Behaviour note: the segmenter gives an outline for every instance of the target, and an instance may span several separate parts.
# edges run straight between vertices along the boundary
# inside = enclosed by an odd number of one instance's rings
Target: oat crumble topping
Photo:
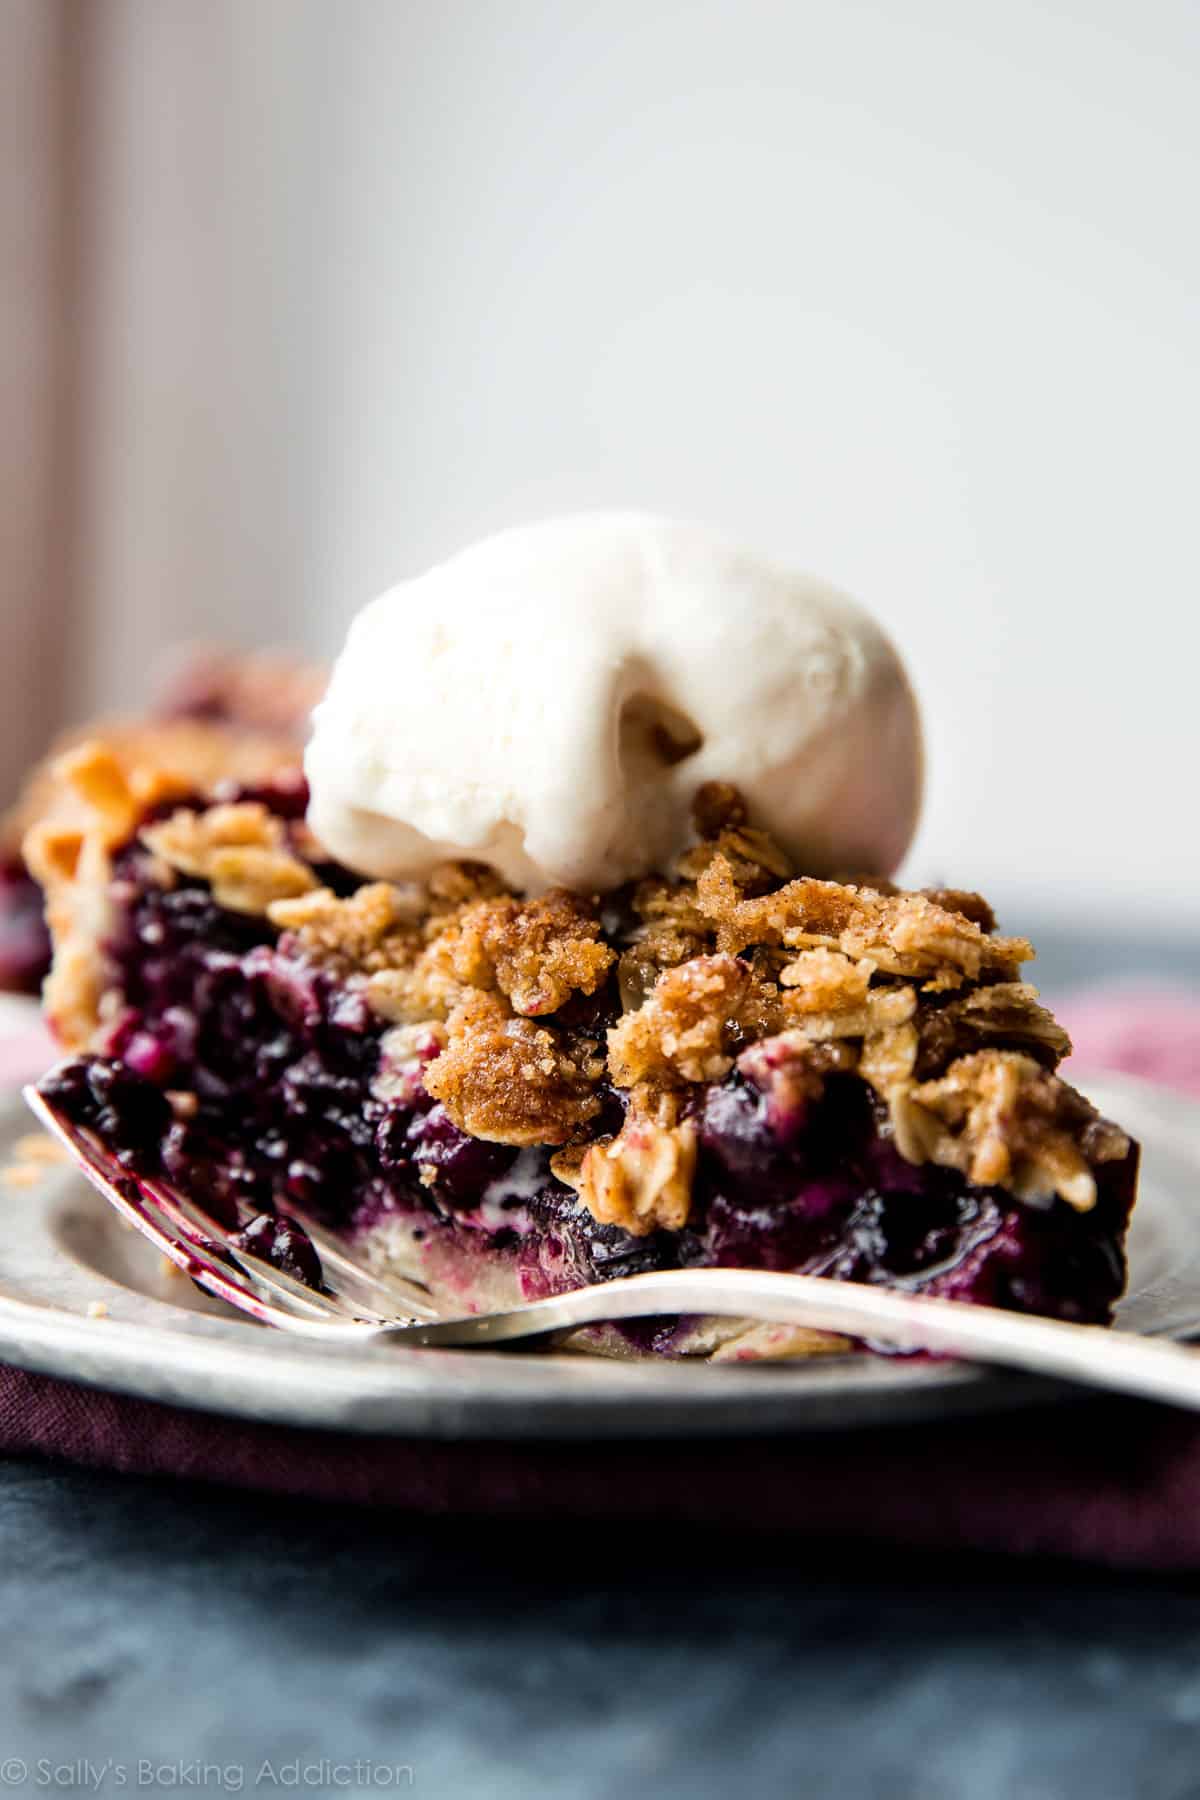
[[[758,897],[744,898],[736,869],[724,852],[719,850],[698,876],[695,887],[701,909],[715,927],[718,948],[736,954],[756,944],[838,949],[854,960],[869,959],[879,972],[955,987],[986,975],[1012,978],[1021,962],[1032,958],[1033,948],[1024,939],[994,937],[966,915],[952,911],[924,893],[883,894],[874,889],[802,877]]]
[[[1079,1093],[1026,1055],[991,1049],[955,1060],[942,1078],[917,1085],[906,1095],[907,1121],[922,1155],[912,1157],[958,1168],[977,1184],[1003,1186],[1024,1200],[1046,1203],[1056,1194],[1082,1212],[1095,1205],[1096,1185],[1083,1144],[1095,1163],[1123,1157],[1129,1146],[1124,1134],[1098,1120],[1094,1108]],[[1087,1136],[1093,1123],[1105,1126],[1100,1135]]]
[[[306,950],[321,959],[332,961],[345,968],[372,974],[401,967],[410,962],[421,941],[418,929],[422,907],[418,890],[407,891],[386,882],[366,883],[346,898],[340,898],[327,888],[318,888],[295,897],[275,900],[266,908],[269,920],[283,930],[295,932]]]
[[[601,1111],[596,1085],[604,1069],[599,1057],[575,1057],[556,1031],[510,1012],[500,997],[477,990],[455,1008],[447,1022],[447,1045],[442,1054],[429,1064],[424,1077],[426,1090],[443,1103],[454,1122],[475,1137],[519,1146],[561,1144]]]
[[[454,970],[465,985],[498,989],[520,1015],[535,1017],[558,1011],[575,992],[591,996],[603,983],[616,958],[614,952],[599,940],[600,919],[588,902],[560,888],[523,903],[508,896],[478,903],[459,916]]]
[[[216,902],[234,911],[265,916],[273,902],[295,897],[317,887],[317,878],[310,867],[291,852],[284,823],[256,801],[213,805],[202,811],[180,808],[164,821],[141,829],[140,840],[168,869],[209,881]]]
[[[1019,972],[1033,951],[1024,939],[999,936],[987,901],[965,890],[898,891],[885,880],[826,881],[795,874],[731,788],[713,782],[696,796],[697,841],[671,870],[599,900],[558,889],[528,900],[507,892],[485,866],[446,863],[423,884],[366,883],[340,897],[320,879],[321,852],[303,825],[289,825],[256,801],[182,806],[137,834],[168,884],[179,875],[208,881],[219,904],[268,919],[302,955],[359,985],[372,1011],[389,1025],[375,1091],[382,1097],[420,1082],[462,1130],[493,1143],[554,1146],[553,1168],[599,1219],[638,1234],[687,1224],[696,1156],[696,1103],[704,1087],[733,1070],[790,1105],[817,1099],[830,1075],[856,1073],[876,1092],[903,1156],[959,1169],[979,1185],[998,1185],[1037,1205],[1057,1195],[1082,1210],[1095,1203],[1094,1165],[1125,1155],[1129,1140],[1053,1073],[1070,1041]],[[85,1043],[110,995],[95,947],[101,926],[89,917],[117,834],[175,792],[172,775],[132,777],[101,748],[74,754],[70,779],[105,822],[103,834],[52,820],[29,840],[49,889],[58,949],[49,1005],[68,1044]],[[612,1089],[626,1099],[625,1122],[615,1135],[595,1135]]]
[[[608,1035],[610,1073],[617,1087],[628,1088],[651,1081],[669,1085],[718,1081],[731,1069],[736,1049],[743,1043],[777,1029],[782,1015],[777,988],[758,979],[747,965],[731,955],[700,955],[660,975],[651,993],[638,1009],[627,1013]]]
[[[680,1116],[679,1096],[655,1093],[651,1088],[635,1088],[621,1133],[611,1139],[592,1144],[583,1155],[576,1183],[580,1197],[599,1222],[617,1224],[638,1236],[656,1229],[680,1230],[688,1221],[697,1151],[697,1131],[694,1122]]]

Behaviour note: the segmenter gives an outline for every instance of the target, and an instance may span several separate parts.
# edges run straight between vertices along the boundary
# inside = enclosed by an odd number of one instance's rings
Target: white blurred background
[[[1194,930],[1200,859],[1193,787],[1198,773],[1200,293],[1200,11],[1192,0],[838,0],[3,0],[0,113],[5,444],[0,459],[0,565],[7,647],[0,688],[6,778],[64,716],[135,701],[155,652],[184,635],[334,651],[352,610],[382,586],[496,526],[566,508],[622,503],[706,520],[846,586],[880,614],[906,652],[928,714],[930,799],[910,871],[981,887],[1014,911]]]

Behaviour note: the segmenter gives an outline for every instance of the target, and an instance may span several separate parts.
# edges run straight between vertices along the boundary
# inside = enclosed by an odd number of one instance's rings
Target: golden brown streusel
[[[765,832],[746,826],[723,830],[715,839],[706,839],[686,850],[678,860],[677,871],[687,881],[697,882],[716,859],[723,859],[742,894],[760,895],[777,882],[788,879],[793,872],[789,861]]]
[[[563,889],[555,889],[523,903],[510,896],[482,901],[463,910],[448,930],[450,963],[462,986],[500,990],[519,1014],[535,1017],[559,1010],[575,992],[591,995],[602,985],[615,960],[615,953],[599,940],[600,920],[588,901]]]
[[[633,1091],[622,1130],[614,1137],[592,1144],[582,1156],[576,1183],[580,1197],[599,1223],[617,1225],[634,1235],[644,1235],[656,1229],[679,1231],[688,1221],[697,1151],[696,1124],[680,1117],[678,1095],[642,1086]]]
[[[784,999],[786,1028],[745,1053],[738,1063],[764,1072],[801,1055],[809,1073],[856,1072],[889,1101],[897,1089],[911,1083],[918,1047],[916,1026],[917,996],[911,986],[893,986],[869,990],[860,1006],[833,1007],[825,1012],[787,1010],[788,995]],[[750,1062],[759,1051],[768,1061]]]
[[[779,975],[780,985],[786,990],[789,1016],[856,1010],[864,1006],[874,965],[866,959],[856,962],[841,952],[820,948],[804,950],[782,968]]]
[[[455,1008],[447,1023],[447,1048],[426,1070],[425,1087],[461,1129],[478,1138],[518,1146],[562,1144],[600,1111],[596,1083],[602,1064],[580,1065],[552,1029],[511,1013],[498,996],[475,991]]]
[[[478,900],[497,897],[506,893],[503,884],[494,871],[486,865],[466,860],[458,860],[441,863],[431,873],[427,882],[431,914],[436,914],[457,909]]]
[[[720,851],[696,879],[700,909],[716,925],[718,949],[735,954],[754,944],[780,944],[790,947],[839,949],[854,960],[868,958],[881,973],[929,979],[947,975],[956,984],[988,974],[1010,977],[1034,952],[1024,939],[992,937],[967,916],[951,911],[921,893],[885,894],[803,876],[761,896],[745,898],[732,862]]]
[[[214,898],[225,908],[255,916],[264,915],[275,900],[287,898],[309,890],[316,885],[316,877],[308,866],[286,852],[248,846],[244,848],[226,848],[215,851],[209,866],[208,877]]]
[[[242,801],[211,805],[201,810],[180,807],[166,819],[143,827],[139,834],[141,841],[171,867],[191,876],[206,878],[209,859],[215,850],[232,847],[281,848],[286,844],[285,823],[258,801]]]
[[[692,802],[692,820],[699,840],[716,839],[724,829],[735,829],[748,821],[748,808],[740,791],[730,783],[710,780],[698,788]]]
[[[795,1009],[789,1004],[791,996],[785,996],[785,1015],[789,1026],[802,1031],[815,1043],[832,1039],[864,1038],[873,1034],[894,1029],[911,1021],[916,1013],[918,1004],[916,990],[910,985],[892,984],[869,988],[861,1005],[857,1007],[835,1005],[823,1012]]]
[[[140,841],[168,868],[209,882],[216,903],[238,912],[263,916],[274,902],[293,898],[317,888],[318,882],[311,868],[291,853],[284,823],[257,801],[213,805],[201,811],[181,807],[163,821],[141,828]]]
[[[864,1033],[857,1071],[881,1097],[891,1103],[896,1095],[904,1092],[912,1080],[919,1046],[918,1031],[913,1019],[916,1008],[916,995],[910,987],[881,991],[868,997],[872,1013],[871,1027]]]
[[[633,942],[620,955],[618,966],[618,988],[623,1011],[632,1011],[642,1004],[660,974],[714,948],[714,935],[710,924],[697,905],[694,887],[649,877],[637,885],[633,898],[633,911],[639,922],[633,932]]]
[[[781,1005],[777,988],[758,979],[746,963],[726,954],[697,957],[661,975],[643,1006],[626,1014],[608,1033],[610,1074],[618,1087],[627,1088],[649,1081],[674,1085],[722,1080],[732,1066],[736,1049],[752,1038],[764,1036],[779,1026]]]
[[[1020,982],[1001,982],[968,990],[940,1006],[923,1008],[918,1021],[920,1048],[915,1072],[921,1080],[937,1074],[957,1057],[987,1046],[1018,1049],[1053,1067],[1071,1052],[1071,1042],[1065,1030],[1039,1001],[1034,986]]]
[[[973,891],[940,887],[921,889],[922,895],[944,910],[962,915],[976,924],[984,932],[990,934],[996,931],[996,919],[992,907],[983,896]],[[889,887],[888,891],[894,893],[899,890]]]
[[[272,903],[267,912],[272,924],[297,933],[305,949],[320,957],[338,961],[349,969],[370,973],[411,962],[422,942],[419,926],[422,904],[419,889],[402,889],[384,881],[365,884],[343,899],[324,887],[301,896]]]
[[[961,1170],[974,1184],[1003,1186],[1024,1200],[1043,1203],[1057,1194],[1080,1211],[1090,1210],[1096,1199],[1095,1178],[1080,1143],[1094,1122],[1106,1128],[1088,1144],[1092,1163],[1124,1157],[1130,1146],[1125,1135],[1098,1118],[1095,1108],[1073,1088],[1031,1058],[1011,1051],[989,1049],[956,1060],[941,1078],[914,1086],[905,1099],[897,1142],[910,1161],[930,1161]]]
[[[205,792],[224,779],[256,784],[297,770],[300,752],[296,744],[262,732],[188,720],[147,725],[116,722],[62,738],[28,781],[21,798],[0,827],[0,835],[11,847],[18,839],[27,868],[43,888],[54,947],[53,966],[43,992],[44,1011],[65,1047],[84,1048],[97,1028],[112,976],[104,946],[112,923],[108,889],[112,853],[151,806],[187,793]]]
[[[368,975],[367,1000],[381,1016],[405,1023],[446,1017],[466,994],[474,990],[504,993],[517,1013],[531,1017],[557,1011],[576,992],[591,994],[604,982],[616,954],[599,940],[600,922],[589,902],[560,889],[524,902],[510,896],[478,898],[482,882],[470,865],[447,865],[439,877],[440,899],[435,903],[429,890],[380,882],[365,885],[345,899],[323,889],[270,907],[271,922],[297,933],[308,952],[336,962],[343,972],[356,971]]]

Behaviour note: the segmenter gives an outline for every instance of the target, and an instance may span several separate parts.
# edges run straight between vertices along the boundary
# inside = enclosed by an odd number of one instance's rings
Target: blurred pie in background
[[[51,819],[67,825],[81,805],[76,784],[64,775],[80,745],[103,743],[120,769],[135,783],[139,766],[176,777],[181,787],[211,789],[224,780],[250,786],[300,768],[309,715],[325,687],[326,671],[278,652],[240,653],[209,646],[189,646],[177,651],[155,685],[155,698],[147,714],[90,721],[61,734],[31,773],[0,826],[0,991],[36,994],[49,968],[51,952],[41,888],[27,869],[20,846],[30,826]]]

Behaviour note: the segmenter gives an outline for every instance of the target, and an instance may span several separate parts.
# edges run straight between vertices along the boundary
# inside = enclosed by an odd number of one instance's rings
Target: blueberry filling
[[[51,957],[51,944],[44,917],[42,892],[18,857],[0,863],[0,989],[36,994],[49,968]]]
[[[997,1189],[974,1187],[956,1170],[906,1162],[895,1148],[885,1108],[855,1075],[831,1074],[819,1094],[792,1101],[736,1071],[695,1101],[700,1146],[691,1217],[685,1230],[637,1236],[598,1221],[549,1170],[550,1150],[516,1150],[467,1136],[414,1080],[386,1082],[385,1024],[368,1009],[358,988],[329,974],[265,921],[221,909],[200,880],[157,886],[144,851],[132,844],[116,857],[112,890],[117,922],[109,948],[127,1005],[99,1055],[66,1064],[47,1080],[46,1090],[76,1123],[91,1127],[133,1171],[160,1172],[198,1196],[253,1254],[318,1287],[321,1265],[309,1238],[286,1217],[291,1205],[353,1235],[400,1216],[420,1227],[424,1242],[467,1245],[509,1262],[530,1297],[646,1270],[712,1264],[788,1269],[893,1285],[1078,1320],[1105,1322],[1124,1282],[1122,1241],[1133,1193],[1137,1153],[1097,1168],[1098,1204],[1082,1215],[1060,1201],[1034,1208]],[[619,1003],[614,989],[579,1006],[579,1027],[596,1030]],[[285,819],[302,816],[291,789],[258,793]],[[599,1129],[614,1130],[621,1120],[621,1096],[609,1093]],[[356,878],[331,866],[320,873],[341,892],[353,891]],[[646,1343],[669,1348],[670,1332],[657,1322]]]

